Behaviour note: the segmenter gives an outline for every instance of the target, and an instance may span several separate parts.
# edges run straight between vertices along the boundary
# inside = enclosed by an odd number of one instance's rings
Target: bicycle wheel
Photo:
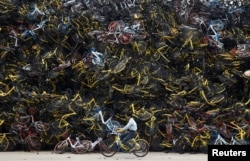
[[[149,151],[149,144],[146,140],[142,139],[139,139],[136,141],[140,146],[141,147],[137,150],[136,150],[132,153],[135,153],[133,154],[139,157],[143,157],[147,155]]]
[[[182,138],[176,142],[172,147],[174,152],[176,152],[182,154],[190,150],[190,146],[188,142],[185,138]]]
[[[7,137],[9,142],[8,148],[7,151],[11,151],[15,150],[16,143],[14,139],[11,137]]]
[[[110,139],[106,139],[108,140],[101,141],[99,145],[101,154],[107,157],[111,157],[111,156],[115,155],[116,151],[117,153],[117,148],[115,148],[116,145],[114,141]]]
[[[2,136],[5,138],[1,138],[0,145],[0,151],[7,151],[9,145],[9,141],[8,141],[7,137]]]
[[[208,145],[206,144],[207,145],[203,144],[201,145],[200,146],[200,152],[206,154],[208,153]]]
[[[81,140],[80,143],[77,144],[75,148],[71,147],[71,151],[72,153],[81,154],[85,153],[89,150],[91,142],[88,140]]]
[[[150,149],[153,151],[162,151],[166,148],[165,147],[160,145],[164,140],[164,138],[160,135],[155,135],[153,136],[152,137],[152,138],[150,142]]]
[[[41,143],[38,137],[34,136],[27,136],[25,139],[25,144],[27,148],[27,150],[32,151],[37,151],[41,150]]]
[[[63,154],[66,150],[67,146],[68,148],[68,143],[65,139],[65,141],[60,141],[56,144],[54,148],[54,152],[57,154]]]

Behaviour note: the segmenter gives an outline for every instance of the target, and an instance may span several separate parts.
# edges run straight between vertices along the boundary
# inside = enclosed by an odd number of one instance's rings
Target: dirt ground
[[[91,152],[83,154],[73,154],[69,152],[62,154],[56,154],[50,151],[34,152],[14,151],[16,152],[0,152],[0,155],[1,161],[100,161],[107,160],[111,161],[124,160],[133,160],[154,161],[207,161],[207,154],[191,154],[187,153],[183,154],[174,153],[154,152],[149,152],[147,156],[143,157],[137,157],[131,153],[118,153],[116,154],[112,157],[105,157],[100,153],[96,152],[92,153]]]

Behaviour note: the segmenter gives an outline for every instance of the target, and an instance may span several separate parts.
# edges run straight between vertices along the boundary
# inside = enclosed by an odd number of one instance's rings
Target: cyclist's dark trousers
[[[134,138],[136,134],[136,132],[134,131],[130,131],[123,133],[120,137],[123,144],[127,146],[131,149],[132,147],[133,146],[129,144],[128,141]]]

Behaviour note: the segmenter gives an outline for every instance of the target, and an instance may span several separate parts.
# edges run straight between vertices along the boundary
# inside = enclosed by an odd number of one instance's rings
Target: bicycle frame
[[[89,141],[87,142],[91,145],[90,146],[88,150],[89,152],[94,150],[97,145],[101,143],[100,142],[103,140],[100,136],[99,138],[96,138],[98,139],[93,142]]]
[[[213,145],[230,145],[229,141],[228,143],[218,132],[217,137],[213,142]]]
[[[70,147],[74,149],[78,146],[81,145],[80,141],[78,137],[76,137],[76,141],[74,142],[72,141],[71,136],[70,134],[63,142],[64,142],[68,145],[70,145]]]
[[[115,142],[114,142],[116,145],[118,149],[115,150],[118,151],[122,150],[124,152],[129,150],[129,148],[127,146],[122,143],[120,138],[121,134],[119,133],[118,132],[115,138]]]
[[[220,31],[225,28],[224,27],[225,25],[223,21],[219,19],[217,20],[211,20],[207,25],[206,20],[204,17],[198,17],[200,16],[194,13],[192,14],[194,15],[190,15],[192,23],[199,26],[203,31],[208,42],[206,42],[216,46],[220,49],[223,49],[224,45],[220,40],[220,36],[222,36],[216,31]],[[192,29],[194,28],[186,26],[185,27]]]
[[[109,134],[116,134],[116,131],[119,126],[120,128],[120,126],[119,122],[117,122],[113,120],[112,121],[112,117],[108,118],[105,122],[102,111],[100,109],[96,115],[94,115],[94,119],[95,118],[99,116],[101,119],[102,125],[103,123],[106,127],[106,131],[109,132],[111,133]]]

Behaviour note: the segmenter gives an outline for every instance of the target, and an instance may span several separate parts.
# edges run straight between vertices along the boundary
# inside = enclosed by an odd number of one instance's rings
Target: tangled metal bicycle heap
[[[0,5],[0,50],[1,54],[0,83],[1,133],[8,133],[12,123],[16,122],[15,116],[35,114],[37,120],[42,120],[50,123],[51,127],[47,134],[39,135],[46,145],[52,146],[56,143],[52,136],[57,136],[72,124],[82,127],[82,132],[93,136],[95,129],[85,132],[89,128],[82,118],[91,117],[90,112],[96,105],[104,106],[105,115],[114,114],[117,120],[123,122],[123,113],[131,109],[141,125],[140,134],[147,137],[152,150],[163,150],[172,146],[165,134],[167,118],[174,116],[181,126],[201,123],[210,126],[218,126],[218,121],[223,125],[228,124],[232,121],[236,121],[238,125],[245,124],[249,125],[250,118],[249,111],[249,92],[250,66],[248,62],[250,55],[250,8],[248,0],[103,0],[46,0],[42,1],[10,0],[1,0]],[[249,126],[243,138],[249,141]],[[185,134],[191,134],[187,130]]]

